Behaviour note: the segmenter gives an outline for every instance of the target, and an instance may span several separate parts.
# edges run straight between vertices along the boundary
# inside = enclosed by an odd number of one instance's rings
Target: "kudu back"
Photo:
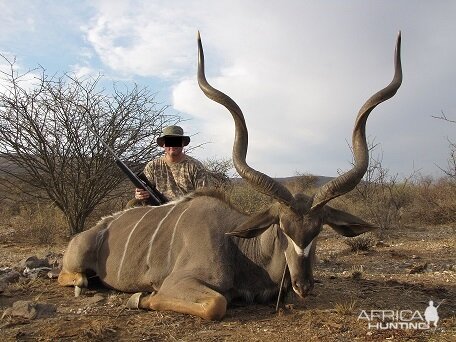
[[[274,201],[268,209],[253,215],[247,215],[233,206],[222,192],[209,189],[198,191],[179,200],[159,207],[142,207],[125,210],[104,218],[94,227],[75,236],[70,242],[64,256],[62,270],[57,281],[64,286],[74,286],[77,296],[81,287],[87,286],[87,273],[95,273],[106,286],[125,292],[136,292],[128,301],[127,306],[146,309],[174,311],[199,316],[205,319],[220,320],[225,315],[228,303],[235,299],[249,301],[268,302],[277,296],[284,268],[288,267],[284,286],[303,298],[313,286],[313,262],[317,236],[325,223],[342,235],[350,237],[372,230],[374,226],[353,215],[330,207],[326,204],[332,199],[350,191],[360,182],[368,167],[368,151],[365,133],[366,120],[373,109],[379,104],[395,95],[402,82],[400,51],[401,36],[399,32],[394,58],[395,70],[392,82],[367,100],[358,113],[353,132],[354,165],[352,169],[319,188],[311,198],[302,194],[292,195],[287,188],[270,177],[250,167],[246,162],[248,133],[242,111],[232,99],[209,84],[206,80],[204,69],[204,56],[201,41],[198,33],[198,84],[207,97],[223,105],[232,115],[235,125],[235,137],[233,147],[233,162],[240,176],[257,190],[271,197]]]

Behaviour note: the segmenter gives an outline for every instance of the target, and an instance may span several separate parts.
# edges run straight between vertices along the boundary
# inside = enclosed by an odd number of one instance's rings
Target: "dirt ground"
[[[21,277],[19,282],[11,284],[0,294],[0,316],[17,300],[32,300],[39,303],[55,304],[57,312],[49,318],[29,319],[6,315],[0,322],[0,336],[6,341],[296,341],[382,341],[386,340],[405,341],[456,341],[456,225],[433,227],[406,228],[392,232],[368,252],[351,252],[344,239],[326,228],[320,236],[317,249],[318,261],[315,267],[316,284],[312,295],[303,300],[288,295],[285,304],[275,313],[275,304],[230,307],[225,318],[219,322],[205,321],[199,318],[171,312],[158,312],[124,309],[129,295],[97,286],[90,288],[80,298],[75,298],[72,289],[59,287],[55,279]],[[424,312],[430,300],[441,304],[437,311],[440,318],[437,328],[423,330],[409,329],[379,329],[371,327],[366,319],[372,310],[397,310],[406,316],[417,311],[424,317]],[[49,252],[62,253],[66,245],[45,247],[25,245],[0,240],[0,268],[17,266],[21,259],[34,255],[41,257]],[[374,319],[371,323],[376,324],[380,320]]]

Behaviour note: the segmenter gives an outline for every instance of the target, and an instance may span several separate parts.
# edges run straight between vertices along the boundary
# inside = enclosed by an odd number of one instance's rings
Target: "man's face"
[[[165,153],[171,156],[176,157],[180,155],[182,153],[183,149],[183,139],[179,137],[165,137],[164,145]]]

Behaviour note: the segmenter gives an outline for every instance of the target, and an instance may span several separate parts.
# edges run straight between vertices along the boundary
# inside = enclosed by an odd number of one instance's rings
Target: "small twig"
[[[284,269],[280,285],[279,290],[276,306],[275,311],[277,313],[279,305],[282,292],[285,276],[287,268],[287,263],[285,263]]]
[[[125,310],[127,308],[123,307],[116,316],[115,318],[117,319]]]

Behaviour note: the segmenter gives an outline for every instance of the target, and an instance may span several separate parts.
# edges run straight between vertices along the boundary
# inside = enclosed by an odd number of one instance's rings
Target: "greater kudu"
[[[64,286],[87,287],[87,273],[95,273],[106,286],[125,292],[138,292],[131,297],[128,303],[130,307],[158,310],[170,310],[199,316],[206,319],[221,319],[225,314],[228,302],[237,298],[264,302],[272,299],[278,293],[284,267],[288,265],[285,287],[291,287],[302,298],[313,286],[313,261],[316,245],[315,239],[325,223],[344,236],[355,236],[370,230],[375,227],[350,214],[331,208],[327,204],[330,200],[351,190],[360,182],[368,167],[368,152],[365,134],[365,125],[369,114],[378,104],[394,96],[402,81],[399,33],[395,54],[395,72],[393,80],[389,85],[374,95],[362,106],[356,119],[353,136],[354,168],[324,185],[311,198],[302,194],[293,195],[281,184],[247,165],[246,158],[248,138],[247,129],[242,112],[235,102],[226,95],[210,86],[206,80],[204,70],[204,57],[200,37],[198,41],[199,49],[198,80],[200,87],[209,98],[225,106],[231,113],[235,122],[235,139],[233,149],[233,160],[239,175],[257,189],[275,200],[273,205],[265,211],[249,216],[235,209],[220,192],[208,190],[194,193],[180,200],[158,207],[140,207],[119,212],[103,219],[94,227],[76,236],[70,241],[63,260],[63,267],[59,277],[59,283]]]

